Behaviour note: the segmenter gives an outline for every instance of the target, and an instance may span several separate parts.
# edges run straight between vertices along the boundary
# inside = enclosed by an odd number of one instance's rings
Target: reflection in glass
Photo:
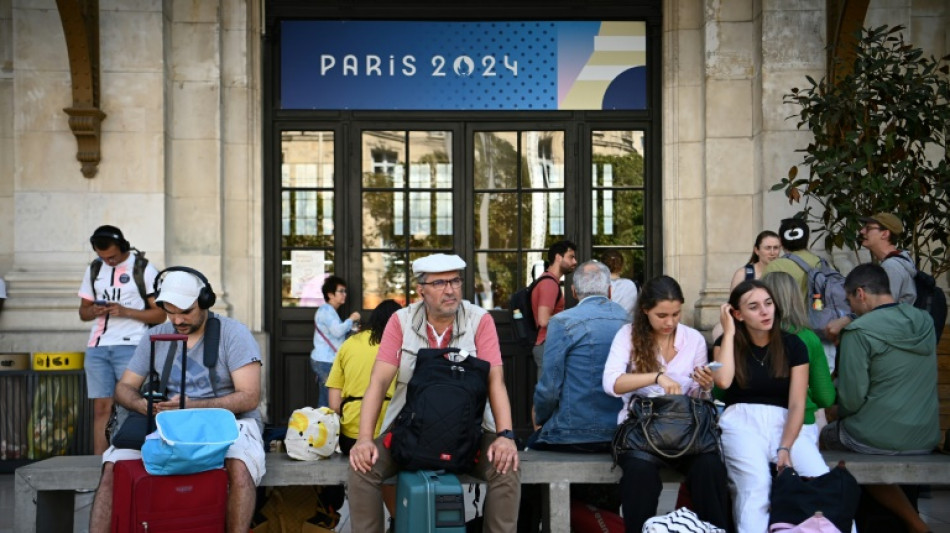
[[[404,303],[411,296],[413,288],[408,279],[408,262],[415,256],[427,255],[436,251],[448,251],[454,248],[452,131],[370,131],[362,131],[362,240],[364,271],[364,303],[367,308],[386,298],[395,298]]]
[[[515,189],[517,185],[517,176],[519,165],[517,147],[517,132],[477,132],[474,136],[474,186],[476,190],[487,189]]]
[[[367,309],[373,309],[382,301],[386,299],[393,299],[405,306],[408,301],[407,295],[409,266],[406,253],[400,252],[364,252],[362,261],[363,279],[363,299],[362,308]]]
[[[564,188],[564,131],[521,131],[522,141],[522,151],[526,162],[528,181],[521,186],[527,188]]]
[[[593,197],[592,241],[594,245],[631,246],[644,244],[644,192],[637,190],[594,190]]]
[[[524,284],[515,278],[518,264],[516,252],[494,252],[492,253],[476,253],[474,264],[474,292],[472,302],[487,309],[498,308],[507,308],[510,296]]]
[[[284,131],[281,135],[282,146],[281,186],[285,188],[332,188],[334,176],[334,131]]]
[[[303,247],[332,246],[334,229],[333,216],[333,192],[328,191],[284,190],[282,194],[281,224],[282,232],[282,247]]]
[[[642,188],[644,184],[644,133],[640,131],[593,131],[591,135],[593,168],[592,169],[592,183],[594,187],[635,187]]]
[[[624,261],[624,266],[620,275],[621,277],[634,280],[641,287],[645,281],[643,273],[645,268],[645,250],[641,248],[629,249],[607,248],[593,248],[593,257],[602,261],[604,253],[609,249],[615,249],[621,253]]]

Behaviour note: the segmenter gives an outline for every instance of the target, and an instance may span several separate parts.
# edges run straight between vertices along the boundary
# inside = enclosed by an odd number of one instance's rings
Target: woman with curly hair
[[[698,331],[680,323],[684,295],[679,285],[672,277],[660,276],[647,282],[640,291],[633,324],[623,326],[615,336],[605,367],[602,386],[607,394],[623,397],[625,407],[618,413],[618,425],[627,417],[627,407],[635,395],[646,397],[667,394],[681,394],[696,396],[709,393],[713,386],[713,375],[707,364],[707,349],[705,340]],[[701,519],[728,531],[732,530],[726,486],[726,471],[718,452],[684,456],[676,460],[663,460],[655,456],[646,457],[634,452],[626,452],[617,458],[623,472],[620,483],[622,495],[622,508],[626,531],[640,531],[647,519],[655,515],[662,486],[659,472],[662,466],[669,466],[686,473],[686,483],[693,497],[693,509]]]

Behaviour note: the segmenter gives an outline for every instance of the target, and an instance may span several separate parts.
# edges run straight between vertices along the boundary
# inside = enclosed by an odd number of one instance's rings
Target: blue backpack
[[[845,277],[824,259],[819,257],[819,262],[814,268],[797,255],[788,253],[784,257],[794,262],[806,272],[808,295],[806,302],[811,329],[824,341],[829,341],[826,331],[828,323],[838,318],[848,315],[851,311],[844,287]]]

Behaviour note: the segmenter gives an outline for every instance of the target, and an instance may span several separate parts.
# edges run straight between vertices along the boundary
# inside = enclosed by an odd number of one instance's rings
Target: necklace
[[[768,360],[770,353],[767,347],[761,359],[756,356],[756,351],[754,347],[750,350],[750,354],[753,360],[758,363],[762,367],[764,367],[767,360]]]

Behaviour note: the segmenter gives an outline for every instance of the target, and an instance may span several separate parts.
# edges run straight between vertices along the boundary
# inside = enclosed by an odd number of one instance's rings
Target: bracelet
[[[782,446],[778,448],[776,454],[777,454],[783,450],[789,453],[790,455],[790,449],[791,448]]]
[[[662,374],[664,373],[663,371],[659,371],[655,379],[655,384],[658,384],[659,379]]]

